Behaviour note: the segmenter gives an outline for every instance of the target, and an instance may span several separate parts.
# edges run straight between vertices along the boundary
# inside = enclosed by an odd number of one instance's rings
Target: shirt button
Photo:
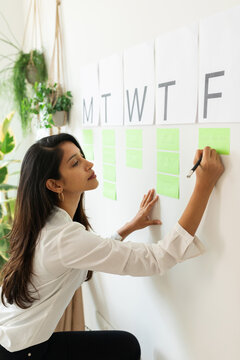
[[[31,357],[32,354],[30,353],[28,353],[28,357]]]

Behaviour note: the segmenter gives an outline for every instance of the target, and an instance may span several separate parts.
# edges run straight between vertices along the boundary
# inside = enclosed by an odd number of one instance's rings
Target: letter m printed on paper
[[[87,109],[85,99],[83,99],[83,123],[93,123],[93,97],[91,97],[91,101],[87,111]]]

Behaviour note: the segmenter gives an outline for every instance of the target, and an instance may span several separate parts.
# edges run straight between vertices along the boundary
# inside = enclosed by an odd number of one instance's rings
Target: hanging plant
[[[24,31],[22,46],[20,47],[9,26],[3,15],[0,13],[5,22],[10,34],[6,36],[1,33],[0,40],[15,49],[18,52],[10,55],[0,54],[0,60],[5,59],[10,61],[3,69],[0,69],[0,73],[5,72],[11,73],[11,78],[13,82],[13,90],[15,103],[21,119],[22,129],[24,133],[29,129],[31,119],[31,115],[22,104],[27,102],[28,96],[32,96],[33,92],[32,88],[36,81],[39,82],[43,82],[47,80],[47,70],[43,52],[37,49],[42,49],[42,40],[40,24],[41,25],[39,13],[38,0],[29,0],[29,9]],[[27,36],[31,38],[30,43],[30,51],[25,49],[25,45],[27,38]],[[30,18],[32,18],[31,22],[32,26],[30,26]]]
[[[15,63],[13,70],[13,78],[14,92],[15,100],[17,104],[19,113],[21,117],[23,131],[26,131],[28,129],[30,121],[31,121],[30,114],[23,105],[23,100],[27,98],[27,80],[30,84],[34,84],[37,80],[37,82],[42,82],[46,81],[47,77],[47,71],[43,53],[35,50],[30,53],[24,53],[21,51],[18,58]]]
[[[47,70],[43,52],[36,49],[42,49],[42,45],[41,24],[38,5],[39,1],[37,0],[31,0],[29,3],[28,15],[26,20],[23,38],[22,49],[13,67],[13,80],[15,101],[16,101],[22,124],[22,128],[25,133],[28,130],[31,120],[30,112],[26,111],[26,107],[22,105],[27,102],[28,94],[32,97],[32,88],[35,82],[43,82],[47,80]],[[30,51],[24,51],[27,35],[30,40]],[[30,17],[32,20],[32,26],[30,26]]]
[[[56,83],[53,85],[48,85],[45,83],[35,83],[34,90],[34,96],[29,99],[25,98],[22,103],[22,107],[26,112],[38,115],[39,123],[39,127],[52,128],[53,125],[58,127],[66,125],[72,104],[72,95],[70,91],[63,92],[59,90],[60,86]]]

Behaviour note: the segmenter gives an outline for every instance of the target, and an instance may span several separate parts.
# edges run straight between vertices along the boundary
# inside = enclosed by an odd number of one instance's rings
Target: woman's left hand
[[[135,231],[146,227],[152,225],[159,225],[163,223],[161,221],[156,219],[152,220],[150,219],[149,215],[154,205],[157,201],[159,197],[157,195],[154,199],[154,189],[148,191],[148,193],[144,196],[142,201],[140,205],[140,208],[136,215],[131,221],[126,224],[120,229],[118,230],[118,234],[122,237],[122,241],[123,240],[130,234]]]
[[[147,194],[145,194],[140,205],[140,208],[136,215],[130,222],[132,225],[134,230],[133,231],[141,229],[151,225],[159,225],[163,223],[160,220],[156,219],[151,220],[149,216],[150,213],[153,207],[160,197],[158,196],[153,197],[155,192],[154,189],[150,189]]]

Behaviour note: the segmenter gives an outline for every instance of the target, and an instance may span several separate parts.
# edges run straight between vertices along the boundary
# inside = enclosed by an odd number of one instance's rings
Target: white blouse
[[[38,291],[36,295],[37,299],[28,309],[22,309],[15,304],[4,306],[0,301],[0,344],[11,352],[20,350],[46,341],[53,333],[57,324],[74,293],[86,279],[87,271],[90,270],[122,275],[143,276],[148,276],[156,274],[162,274],[177,263],[201,254],[204,249],[198,238],[190,235],[177,223],[172,231],[162,240],[155,244],[115,241],[121,240],[121,236],[117,233],[110,238],[103,238],[92,232],[87,231],[83,225],[73,221],[67,212],[57,207],[40,233],[34,257],[33,269],[34,273],[33,282]]]

